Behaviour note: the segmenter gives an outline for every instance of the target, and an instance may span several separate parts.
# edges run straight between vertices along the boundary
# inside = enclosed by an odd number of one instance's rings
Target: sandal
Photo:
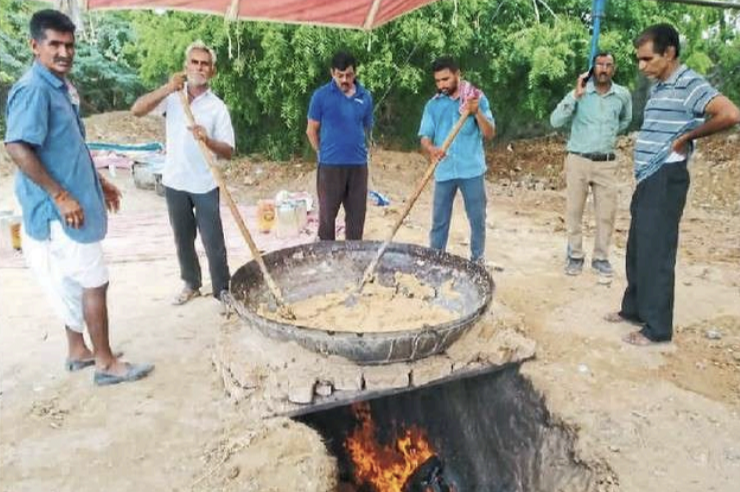
[[[172,304],[175,305],[182,305],[197,297],[199,297],[201,294],[199,289],[193,289],[189,287],[186,287],[173,299]]]
[[[107,373],[102,371],[96,371],[93,380],[94,384],[98,386],[104,386],[117,384],[125,382],[131,382],[139,380],[150,374],[154,368],[154,364],[136,364],[126,363],[126,372],[120,375]]]
[[[661,344],[662,343],[667,343],[667,341],[654,341],[648,338],[639,331],[634,331],[623,337],[623,342],[636,346],[641,346],[641,347]]]

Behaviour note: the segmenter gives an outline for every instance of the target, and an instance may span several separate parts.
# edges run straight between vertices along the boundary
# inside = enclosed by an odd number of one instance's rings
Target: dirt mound
[[[566,153],[565,149],[566,141],[564,136],[554,134],[544,137],[496,144],[491,151],[487,152],[488,176],[489,180],[498,182],[505,186],[524,183],[528,189],[562,189],[565,184],[562,174],[563,163]]]
[[[329,455],[318,433],[306,426],[285,418],[277,418],[263,422],[258,429],[248,423],[223,433],[208,445],[203,455],[204,466],[202,472],[190,487],[193,492],[218,490],[225,492],[246,490],[324,492],[334,489],[336,481],[336,459]]]
[[[559,190],[565,187],[563,168],[566,140],[562,135],[551,135],[545,137],[500,143],[487,153],[488,179],[504,186],[521,187],[539,191],[547,189]],[[736,130],[699,140],[690,165],[692,184],[689,200],[692,207],[734,213],[740,212],[740,188],[737,184],[740,179],[740,131]],[[632,172],[632,155],[636,133],[618,138],[617,155],[620,162],[618,178],[620,182],[633,183]]]
[[[703,209],[722,210],[735,214],[740,213],[740,162],[740,130],[728,133],[713,136],[700,141],[691,164],[692,190],[690,197],[692,205]]]
[[[148,116],[141,118],[136,117],[127,111],[117,111],[90,116],[84,119],[87,133],[86,140],[122,144],[130,144],[156,141],[165,143],[165,127],[164,118],[156,116]]]

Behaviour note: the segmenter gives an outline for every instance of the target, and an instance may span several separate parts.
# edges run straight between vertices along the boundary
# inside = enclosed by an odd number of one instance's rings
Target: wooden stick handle
[[[395,235],[434,173],[441,159],[433,159],[431,163],[427,168],[424,174],[413,193],[406,202],[403,210],[400,216],[396,221],[386,239],[378,251],[375,257],[365,271],[358,290],[362,289],[365,283],[372,279],[380,259],[393,239]],[[465,111],[461,115],[457,122],[450,131],[443,143],[440,149],[446,152],[464,124],[470,112]]]
[[[211,152],[203,140],[195,138],[206,162],[236,223],[254,258],[258,265],[270,291],[276,300],[279,310],[287,317],[295,319],[295,317],[291,310],[287,307],[280,290],[269,273],[262,257],[242,217],[234,200],[227,187],[220,170],[215,163]],[[190,125],[193,126],[196,124],[190,105],[186,91],[187,89],[178,92],[180,97],[183,109]]]

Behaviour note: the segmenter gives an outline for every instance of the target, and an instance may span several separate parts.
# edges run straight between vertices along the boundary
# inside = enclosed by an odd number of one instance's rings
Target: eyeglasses
[[[595,63],[595,67],[596,66],[607,69],[615,67],[613,63]]]

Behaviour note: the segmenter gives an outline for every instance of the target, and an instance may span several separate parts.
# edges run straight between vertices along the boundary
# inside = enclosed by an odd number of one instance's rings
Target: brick
[[[411,381],[414,386],[421,386],[440,379],[450,375],[452,371],[452,362],[445,357],[432,357],[415,363],[412,368]]]
[[[288,400],[293,403],[298,404],[312,404],[314,393],[314,389],[316,385],[316,378],[309,379],[307,378],[296,378],[294,379],[289,379],[288,386]]]
[[[361,391],[363,388],[363,377],[362,370],[356,366],[348,366],[337,366],[333,367],[329,370],[330,374],[325,375],[333,382],[334,389],[337,391]]]
[[[317,396],[326,397],[331,396],[334,390],[333,385],[330,381],[321,381],[316,384],[315,389],[315,393]]]
[[[409,387],[410,381],[410,371],[408,366],[395,364],[394,365],[374,366],[368,367],[363,370],[363,375],[365,382],[365,389],[370,391],[375,390],[380,390]]]

